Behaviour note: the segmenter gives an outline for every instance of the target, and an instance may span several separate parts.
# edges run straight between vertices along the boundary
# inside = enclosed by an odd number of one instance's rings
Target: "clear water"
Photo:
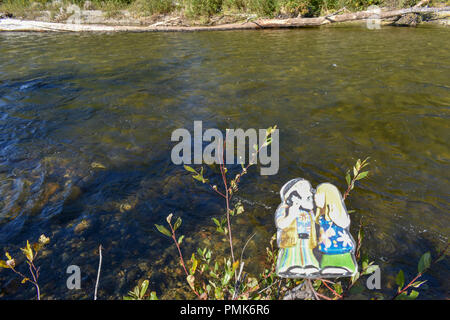
[[[226,243],[216,236],[211,218],[222,214],[224,203],[203,185],[194,183],[182,168],[171,163],[171,131],[181,127],[192,130],[194,120],[203,120],[204,128],[263,128],[276,124],[280,129],[280,169],[278,175],[262,177],[255,167],[243,180],[238,197],[245,202],[246,212],[233,221],[238,253],[250,234],[257,233],[248,250],[250,271],[261,271],[264,250],[274,230],[273,213],[279,202],[278,190],[288,180],[295,177],[305,177],[315,185],[328,180],[345,190],[344,172],[359,158],[371,157],[371,177],[359,183],[348,199],[347,207],[352,210],[352,232],[356,233],[359,219],[366,225],[366,239],[362,247],[382,269],[382,293],[391,294],[395,291],[395,274],[402,268],[408,279],[415,275],[420,254],[430,250],[433,254],[447,243],[449,234],[449,202],[450,32],[444,28],[385,28],[375,31],[356,26],[317,29],[188,33],[56,34],[0,33],[0,247],[18,256],[27,239],[36,240],[43,232],[52,239],[39,261],[42,269],[40,280],[44,299],[69,299],[92,298],[98,260],[97,247],[103,244],[103,265],[99,293],[101,299],[121,297],[141,279],[148,278],[152,289],[164,298],[185,298],[185,285],[172,243],[156,231],[153,223],[162,223],[170,211],[184,219],[180,232],[186,235],[184,253],[187,258],[197,246],[213,245],[218,255],[228,249]],[[425,275],[428,287],[421,291],[421,298],[448,298],[450,271],[447,258]],[[5,299],[34,298],[34,289],[29,285],[21,285],[8,269],[0,272],[1,297]],[[80,265],[82,273],[82,290],[66,290],[66,268],[72,264]],[[217,172],[210,168],[208,177],[219,184]]]

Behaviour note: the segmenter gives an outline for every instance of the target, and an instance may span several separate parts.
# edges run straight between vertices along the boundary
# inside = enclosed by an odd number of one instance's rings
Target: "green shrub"
[[[372,5],[383,6],[385,2],[384,0],[355,0],[357,1],[352,1],[349,3],[349,7],[356,10],[362,10],[366,9],[370,6]]]
[[[277,10],[279,14],[286,15],[293,17],[295,17],[299,15],[304,16],[308,15],[310,11],[310,7],[309,2],[308,0],[279,0],[278,3],[278,10]]]
[[[223,8],[224,8],[232,10],[234,9],[238,11],[246,11],[248,4],[246,0],[223,0]]]
[[[256,13],[261,16],[266,16],[271,17],[275,14],[277,6],[277,0],[248,0],[248,7],[252,12]]]
[[[185,8],[189,15],[196,16],[205,16],[209,17],[222,11],[223,4],[223,0],[185,0]]]
[[[131,5],[132,10],[143,13],[156,14],[163,14],[172,12],[175,8],[174,2],[171,0],[137,0],[133,2],[132,7]]]

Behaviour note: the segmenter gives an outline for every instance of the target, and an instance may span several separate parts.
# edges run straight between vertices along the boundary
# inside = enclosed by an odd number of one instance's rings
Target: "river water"
[[[261,176],[255,167],[243,179],[238,196],[247,211],[233,220],[238,254],[249,236],[257,232],[248,248],[246,265],[254,272],[262,271],[265,247],[274,231],[273,214],[279,202],[279,189],[288,180],[299,176],[309,179],[314,186],[327,180],[345,191],[345,172],[360,158],[370,157],[370,177],[359,182],[347,200],[347,207],[352,210],[352,233],[356,235],[358,222],[362,219],[367,234],[362,248],[381,268],[383,293],[390,295],[395,291],[395,275],[402,268],[408,280],[416,275],[418,258],[428,250],[433,255],[447,243],[450,229],[449,204],[450,31],[440,27],[366,29],[362,27],[335,27],[319,29],[180,33],[62,34],[0,33],[0,247],[18,257],[27,239],[34,241],[43,233],[52,239],[40,258],[42,299],[69,299],[92,298],[98,262],[98,244],[104,246],[102,274],[98,294],[100,299],[119,298],[144,278],[150,279],[150,286],[162,298],[185,298],[185,284],[177,263],[176,248],[153,225],[163,224],[170,211],[184,220],[179,232],[187,236],[183,250],[187,258],[197,246],[211,245],[219,252],[227,249],[226,242],[216,236],[211,218],[222,214],[225,203],[205,186],[194,182],[182,167],[171,163],[171,132],[177,128],[193,129],[193,120],[203,120],[203,128],[266,128],[275,124],[280,128],[280,170],[275,176]],[[444,259],[425,276],[427,284],[421,291],[420,298],[449,298],[449,259]],[[31,284],[20,285],[10,270],[0,270],[0,297],[4,299],[33,298],[35,293]],[[80,265],[82,277],[81,290],[67,290],[68,265]],[[219,184],[217,169],[206,167],[211,182]]]

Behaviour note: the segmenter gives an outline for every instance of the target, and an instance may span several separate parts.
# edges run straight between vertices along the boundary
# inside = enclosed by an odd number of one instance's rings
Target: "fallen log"
[[[357,21],[372,19],[378,19],[383,20],[413,13],[419,14],[424,13],[434,13],[446,11],[450,11],[450,7],[432,8],[411,7],[410,8],[376,12],[372,10],[323,16],[312,18],[265,19],[260,19],[252,21],[247,21],[243,23],[236,23],[208,26],[171,26],[158,24],[146,26],[114,26],[94,24],[58,23],[35,21],[30,21],[8,18],[0,19],[0,32],[13,31],[58,32],[156,32],[160,31],[164,32],[177,31],[211,31],[234,30],[275,28],[287,28],[310,27],[320,26],[333,23],[337,23]]]

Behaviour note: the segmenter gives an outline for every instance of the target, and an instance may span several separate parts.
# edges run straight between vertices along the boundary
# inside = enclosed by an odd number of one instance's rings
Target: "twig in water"
[[[243,261],[243,255],[247,246],[252,239],[256,234],[257,233],[253,233],[249,238],[243,248],[243,250],[242,250],[240,259],[242,259],[239,261]]]
[[[283,300],[295,300],[297,292],[300,291],[305,284],[305,281],[303,281],[297,286],[290,290],[284,295]]]
[[[253,233],[249,238],[245,244],[241,253],[240,260],[240,270],[238,275],[236,270],[235,275],[236,279],[235,288],[235,292],[233,295],[233,300],[234,300],[238,292],[237,291],[241,282],[242,281],[240,281],[244,266],[243,255],[248,244],[256,234],[257,233]]]
[[[314,295],[314,296],[316,300],[320,300],[320,299],[317,292],[315,291],[310,279],[308,279],[306,280],[307,286]]]
[[[99,264],[98,269],[96,282],[94,296],[94,300],[97,300],[97,293],[98,287],[100,276],[102,261],[102,246],[100,243],[99,248]]]
[[[276,298],[277,300],[279,299],[281,286],[284,279],[281,279],[281,281],[279,281],[278,285]]]
[[[329,18],[336,15],[345,10],[347,10],[346,7],[344,7],[340,9],[335,12],[332,13],[325,16],[324,17],[324,18],[333,22],[335,21],[330,19]]]
[[[278,283],[279,282],[280,282],[279,278],[278,280],[274,282],[270,285],[263,289],[259,291],[258,290],[258,294],[259,294],[265,291],[270,288],[274,285]]]
[[[235,274],[236,277],[235,288],[232,299],[234,300],[235,299],[238,292],[237,292],[239,288],[241,282],[240,281],[244,266],[245,263],[241,260],[240,263],[240,270],[238,275]]]
[[[339,294],[332,288],[326,283],[330,281],[328,281],[324,279],[320,279],[323,284],[332,292],[335,296],[336,297],[340,299],[342,298],[342,295]]]

